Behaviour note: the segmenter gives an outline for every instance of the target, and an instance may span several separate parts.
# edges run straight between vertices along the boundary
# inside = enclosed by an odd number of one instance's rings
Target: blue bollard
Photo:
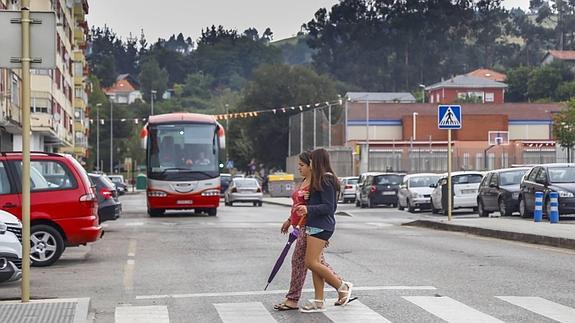
[[[535,195],[535,201],[534,218],[534,222],[540,222],[542,221],[543,213],[543,192],[536,192]]]
[[[551,208],[549,217],[550,223],[558,223],[559,221],[558,200],[558,193],[556,192],[552,192],[548,195],[550,195],[550,208]]]

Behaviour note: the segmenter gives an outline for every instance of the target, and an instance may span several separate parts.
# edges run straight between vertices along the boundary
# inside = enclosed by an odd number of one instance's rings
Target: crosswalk
[[[438,295],[436,296],[393,296],[406,303],[407,308],[423,310],[430,315],[446,322],[485,323],[505,322],[496,316],[501,313],[485,313],[451,297]],[[501,302],[501,306],[512,306],[529,314],[533,313],[540,316],[539,322],[544,318],[563,323],[575,323],[575,309],[549,300],[541,297],[527,296],[494,296],[494,302]],[[260,302],[235,302],[231,303],[212,303],[213,307],[222,323],[270,323],[281,322],[284,316],[279,315],[267,304]],[[327,311],[311,315],[321,315],[335,323],[353,322],[380,323],[387,323],[393,321],[385,317],[386,313],[380,313],[357,300],[344,307],[333,306],[335,299],[326,300]],[[115,309],[115,323],[129,323],[133,322],[146,323],[170,323],[168,306],[154,305],[152,306],[120,306]],[[402,315],[395,313],[394,318],[396,322],[401,320],[396,319]],[[513,321],[526,321],[524,317],[519,317]],[[289,311],[296,315],[310,315],[297,313],[297,311]]]

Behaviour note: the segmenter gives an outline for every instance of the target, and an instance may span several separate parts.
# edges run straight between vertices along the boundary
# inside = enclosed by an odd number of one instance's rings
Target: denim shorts
[[[318,228],[312,227],[306,227],[306,232],[309,236],[320,239],[325,241],[329,241],[330,237],[333,235],[333,231],[330,231]]]

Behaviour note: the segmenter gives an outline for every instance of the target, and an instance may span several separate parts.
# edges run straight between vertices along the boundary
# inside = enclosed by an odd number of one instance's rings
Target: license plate
[[[193,204],[193,201],[191,200],[179,200],[178,199],[177,204]]]
[[[382,195],[395,195],[395,192],[393,191],[386,191],[382,192]]]
[[[464,194],[476,194],[477,192],[477,190],[473,189],[466,189],[468,190],[463,190],[461,191],[463,195]]]

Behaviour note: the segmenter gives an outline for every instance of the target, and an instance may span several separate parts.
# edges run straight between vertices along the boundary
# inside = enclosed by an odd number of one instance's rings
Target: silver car
[[[233,178],[227,190],[226,190],[224,198],[226,206],[233,206],[234,203],[253,203],[253,206],[262,206],[263,200],[263,195],[261,187],[258,181],[254,178]]]
[[[21,244],[22,230],[21,224],[17,218],[10,213],[0,210],[0,282],[19,280],[21,278],[22,260],[22,248]]]
[[[426,173],[420,174],[413,174],[405,176],[398,192],[398,207],[400,211],[407,207],[409,212],[414,212],[416,208],[422,210],[431,208],[431,195],[433,191],[431,185],[436,184],[440,177],[438,174]]]
[[[348,203],[348,202],[352,203],[355,201],[356,197],[356,191],[359,178],[357,177],[343,177],[340,181],[341,186],[340,197],[339,195],[339,200],[344,203]]]

